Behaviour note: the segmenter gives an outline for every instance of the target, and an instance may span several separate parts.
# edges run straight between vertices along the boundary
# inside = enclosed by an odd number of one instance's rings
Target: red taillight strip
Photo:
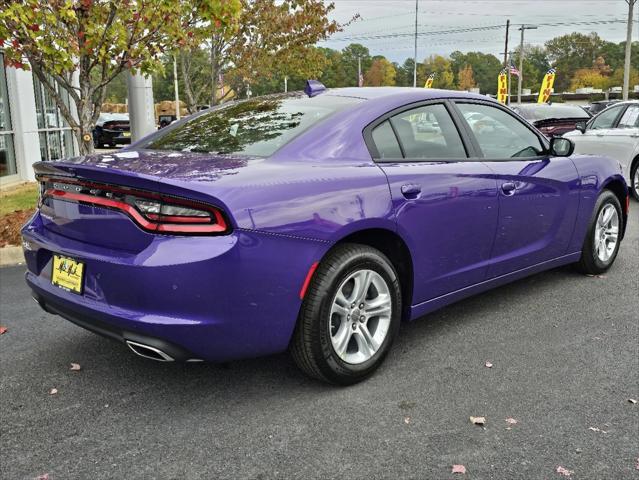
[[[159,214],[153,214],[149,213],[145,216],[154,221],[158,221],[172,223],[210,223],[210,217],[186,216],[165,215]]]
[[[299,294],[300,299],[304,299],[306,293],[312,279],[312,277],[317,268],[319,264],[319,262],[314,262],[310,267],[306,276],[306,277]]]
[[[220,212],[216,210],[210,211],[215,215],[217,223],[204,225],[170,224],[157,223],[148,220],[143,216],[132,206],[124,202],[111,199],[53,189],[48,189],[43,196],[52,196],[66,200],[87,203],[114,209],[120,210],[126,213],[137,223],[143,228],[150,231],[177,233],[218,233],[226,231],[227,227],[226,223]],[[181,204],[194,205],[186,201]],[[127,192],[129,194],[134,195],[138,192]]]

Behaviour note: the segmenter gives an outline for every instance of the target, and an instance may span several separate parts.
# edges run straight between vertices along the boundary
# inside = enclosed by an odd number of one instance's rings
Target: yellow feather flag
[[[432,88],[433,83],[435,75],[434,73],[432,74],[430,74],[425,83],[424,88]]]
[[[540,91],[537,103],[546,103],[549,101],[552,91],[556,75],[556,71],[554,68],[550,68],[544,77]]]
[[[508,85],[507,72],[504,68],[499,74],[498,79],[497,100],[501,103],[506,105],[508,94]]]

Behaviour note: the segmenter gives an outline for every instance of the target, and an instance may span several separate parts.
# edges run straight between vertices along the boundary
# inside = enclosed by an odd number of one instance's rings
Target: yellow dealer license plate
[[[52,284],[71,292],[79,294],[82,293],[84,270],[84,263],[70,258],[53,254],[53,269],[51,278]]]
[[[131,133],[129,132],[122,132],[121,136],[122,135],[124,137],[130,137],[131,135]]]

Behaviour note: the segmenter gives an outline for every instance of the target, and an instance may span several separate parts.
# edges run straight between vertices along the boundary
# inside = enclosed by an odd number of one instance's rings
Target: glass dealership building
[[[75,155],[78,150],[70,127],[63,118],[50,95],[32,72],[5,67],[3,54],[0,50],[0,186],[27,181],[34,179],[32,164],[41,160],[53,160]],[[63,99],[66,92],[62,91]]]

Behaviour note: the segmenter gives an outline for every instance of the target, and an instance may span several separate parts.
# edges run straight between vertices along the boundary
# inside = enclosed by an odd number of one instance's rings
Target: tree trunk
[[[191,82],[191,64],[192,66],[191,58],[186,57],[192,55],[191,51],[186,52],[182,52],[179,54],[180,58],[180,66],[183,79],[185,98],[186,96],[187,109],[190,114],[196,113],[197,109],[197,100],[194,94]]]
[[[218,63],[219,53],[217,50],[217,39],[213,36],[211,43],[211,106],[214,106],[218,104],[217,91],[218,85],[219,65]]]

